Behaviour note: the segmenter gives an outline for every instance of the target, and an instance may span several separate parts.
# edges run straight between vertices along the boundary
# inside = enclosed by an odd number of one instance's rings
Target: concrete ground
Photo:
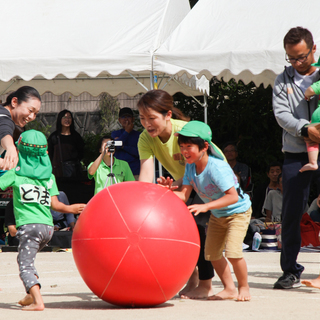
[[[61,320],[66,319],[70,320],[77,319],[95,320],[104,319],[135,319],[139,320],[150,319],[181,319],[185,320],[192,319],[221,319],[225,320],[256,319],[315,319],[319,316],[320,290],[304,287],[288,290],[272,290],[273,284],[281,274],[279,264],[280,252],[246,252],[245,256],[248,266],[249,282],[252,298],[251,302],[219,301],[189,300],[182,300],[177,296],[163,304],[152,308],[122,308],[102,301],[91,292],[83,281],[78,272],[71,252],[42,252],[37,255],[36,266],[39,273],[42,286],[41,290],[46,308],[43,312],[22,312],[20,306],[16,302],[25,295],[24,289],[18,275],[18,270],[16,260],[17,253],[11,253],[1,252],[0,257],[1,272],[0,277],[0,319],[42,319],[50,320],[57,319]],[[319,275],[320,257],[319,252],[301,252],[298,261],[306,267],[302,279],[313,278]],[[213,280],[214,293],[222,288],[219,280],[216,276]]]

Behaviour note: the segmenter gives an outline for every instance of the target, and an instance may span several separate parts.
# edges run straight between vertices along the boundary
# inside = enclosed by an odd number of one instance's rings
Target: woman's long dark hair
[[[59,112],[56,123],[56,130],[58,134],[61,134],[62,126],[61,121],[63,116],[67,113],[69,113],[71,116],[72,121],[70,127],[70,129],[71,133],[75,131],[74,124],[74,119],[72,114],[70,110],[65,109],[60,112]]]
[[[7,106],[11,105],[11,102],[14,97],[16,97],[18,101],[18,105],[20,105],[22,102],[26,102],[30,99],[38,99],[41,103],[41,97],[39,93],[35,88],[28,86],[23,86],[18,89],[7,96],[6,101],[3,105],[3,106]]]

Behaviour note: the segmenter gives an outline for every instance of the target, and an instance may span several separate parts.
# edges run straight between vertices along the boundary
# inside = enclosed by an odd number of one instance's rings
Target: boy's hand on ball
[[[174,190],[178,188],[178,186],[174,186],[172,185],[173,183],[173,179],[169,177],[166,178],[162,176],[159,178],[157,178],[157,181],[158,185],[159,185],[163,187],[167,188],[171,190]]]
[[[192,204],[194,205],[189,205],[188,208],[190,211],[190,212],[194,214],[194,216],[197,216],[199,213],[209,211],[206,208],[206,204]]]

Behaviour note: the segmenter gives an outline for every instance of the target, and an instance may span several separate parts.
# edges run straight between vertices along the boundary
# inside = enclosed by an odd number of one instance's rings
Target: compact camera
[[[106,150],[107,148],[108,152],[112,153],[115,152],[115,147],[120,146],[122,146],[122,141],[116,141],[110,140],[112,141],[107,141]]]
[[[122,146],[123,142],[122,144],[122,141],[116,141],[110,140],[112,141],[107,141],[107,147],[114,146]]]

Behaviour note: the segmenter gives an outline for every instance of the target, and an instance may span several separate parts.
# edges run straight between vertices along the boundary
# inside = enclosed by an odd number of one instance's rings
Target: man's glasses
[[[132,118],[132,115],[123,115],[119,118],[123,119],[127,119]]]
[[[297,63],[297,62],[304,63],[307,59],[312,50],[312,46],[311,48],[307,54],[307,55],[300,57],[296,59],[297,58],[288,58],[287,54],[286,53],[285,60],[288,62],[292,64]]]

